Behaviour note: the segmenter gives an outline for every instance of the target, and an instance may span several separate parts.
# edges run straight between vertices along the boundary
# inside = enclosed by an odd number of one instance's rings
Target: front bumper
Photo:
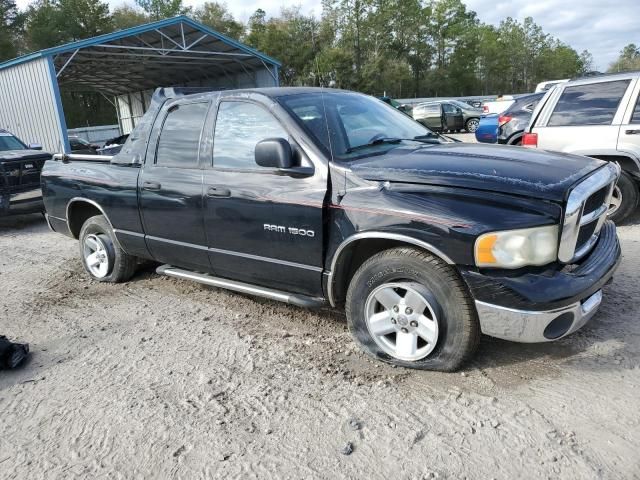
[[[0,216],[35,213],[44,212],[44,207],[41,188],[40,187],[18,192],[6,193],[0,195]]]
[[[482,333],[491,336],[507,340],[525,343],[536,343],[556,340],[572,333],[584,326],[596,313],[602,299],[602,290],[599,290],[585,300],[560,309],[548,311],[529,311],[512,309],[482,302],[476,300],[476,307],[480,321]]]
[[[588,322],[596,312],[602,300],[602,287],[610,281],[620,261],[621,253],[614,223],[608,221],[602,228],[599,240],[589,255],[579,264],[561,269],[552,268],[534,273],[496,272],[482,273],[476,270],[461,271],[474,297],[482,332],[488,335],[508,340],[529,343],[556,340],[576,331]]]

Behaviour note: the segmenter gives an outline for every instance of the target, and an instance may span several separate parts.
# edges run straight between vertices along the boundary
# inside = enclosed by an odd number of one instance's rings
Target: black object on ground
[[[20,344],[9,341],[6,336],[0,335],[0,369],[12,369],[18,366],[27,358],[29,351],[29,344]]]

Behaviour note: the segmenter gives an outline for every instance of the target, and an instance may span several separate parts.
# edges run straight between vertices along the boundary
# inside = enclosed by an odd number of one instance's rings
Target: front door
[[[209,271],[210,267],[203,223],[203,171],[199,163],[200,138],[209,104],[208,102],[180,103],[173,102],[164,107],[158,116],[153,128],[144,166],[139,179],[139,188],[140,208],[147,245],[153,256],[157,261],[200,271]]]
[[[286,118],[274,116],[271,100],[255,101],[238,99],[228,95],[220,100],[214,127],[212,165],[204,174],[205,225],[211,263],[218,276],[303,294],[322,296],[321,280],[323,257],[323,203],[327,187],[326,173],[317,164],[313,176],[299,178],[280,174],[278,170],[257,166],[254,154],[256,143],[268,138],[283,138],[289,140],[301,165],[313,165],[302,149],[291,137],[291,126],[285,128]]]

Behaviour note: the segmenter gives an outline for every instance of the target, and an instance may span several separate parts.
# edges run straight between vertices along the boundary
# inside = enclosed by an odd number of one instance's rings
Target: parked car
[[[51,154],[43,152],[40,144],[34,143],[27,145],[8,131],[0,129],[0,217],[10,215],[43,212],[44,208],[40,186],[40,172],[45,161],[51,158]]]
[[[381,96],[383,97],[378,97],[380,100],[408,115],[411,116],[412,112],[412,106],[408,104],[403,104],[391,98],[386,96]]]
[[[503,96],[498,99],[494,101],[483,102],[482,108],[482,112],[484,115],[493,114],[499,114],[503,112],[509,108],[516,100],[511,96]]]
[[[498,144],[517,145],[521,145],[525,130],[529,123],[533,111],[537,104],[544,95],[544,92],[519,97],[505,112],[497,116],[497,130],[496,139]]]
[[[609,212],[611,218],[617,222],[624,220],[637,208],[639,196],[638,183],[640,176],[640,72],[594,76],[557,85],[544,96],[535,109],[523,140],[524,146],[584,155],[617,163],[622,169],[622,174],[614,192]]]
[[[474,99],[463,99],[462,102],[466,103],[470,106],[474,108],[482,110],[482,100]]]
[[[49,223],[54,230],[79,240],[81,261],[92,280],[123,283],[133,275],[140,258],[163,263],[157,273],[309,307],[344,307],[352,337],[371,357],[400,366],[450,371],[457,368],[474,353],[481,332],[508,340],[534,342],[557,340],[582,327],[595,313],[602,299],[602,288],[611,278],[621,258],[615,225],[603,218],[620,169],[614,163],[548,152],[447,141],[375,98],[351,92],[310,88],[271,88],[189,94],[178,89],[157,90],[149,109],[119,154],[108,161],[96,156],[58,155],[44,166],[42,185]]]
[[[483,115],[480,120],[479,125],[475,133],[475,137],[478,142],[483,143],[497,143],[498,127],[498,122],[499,114],[490,114],[488,115]]]
[[[557,80],[541,82],[536,86],[535,93],[545,92],[547,91],[554,86],[559,84],[568,82],[571,79],[560,79],[562,80]]]
[[[96,154],[98,149],[100,148],[100,145],[91,143],[84,139],[80,137],[74,136],[69,136],[69,142],[70,146],[73,153],[84,154]]]
[[[432,130],[440,132],[445,131],[457,132],[464,128],[464,115],[460,108],[448,103],[444,104],[436,101],[437,102],[427,102],[421,103],[413,107],[412,115],[415,120]]]
[[[446,113],[457,113],[457,108],[462,112],[464,128],[467,132],[474,133],[478,126],[482,111],[480,108],[475,108],[462,101],[452,99],[448,100],[436,100],[432,102],[427,102],[427,104],[434,103],[440,103]]]
[[[120,152],[121,149],[126,142],[129,137],[129,133],[115,138],[107,140],[104,145],[104,147],[98,149],[97,152],[100,155],[115,155]]]

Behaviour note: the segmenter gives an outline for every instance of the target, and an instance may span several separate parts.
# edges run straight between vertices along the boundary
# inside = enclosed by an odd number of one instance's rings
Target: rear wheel
[[[479,119],[475,118],[470,118],[472,119],[468,119],[465,125],[465,129],[470,133],[475,133],[479,125]]]
[[[81,258],[85,269],[94,280],[104,282],[117,283],[127,281],[135,272],[137,264],[137,258],[126,254],[119,245],[112,229],[105,217],[101,215],[97,215],[86,220],[81,229],[79,237]]]
[[[367,260],[354,275],[347,292],[346,307],[349,328],[354,338],[364,351],[375,358],[391,364],[412,368],[449,371],[455,370],[474,353],[479,341],[480,331],[476,311],[470,296],[458,275],[450,266],[428,253],[412,248],[395,248],[380,253]]]
[[[637,207],[639,198],[638,185],[630,175],[623,171],[614,189],[608,213],[609,219],[617,223],[621,222],[629,216]]]

